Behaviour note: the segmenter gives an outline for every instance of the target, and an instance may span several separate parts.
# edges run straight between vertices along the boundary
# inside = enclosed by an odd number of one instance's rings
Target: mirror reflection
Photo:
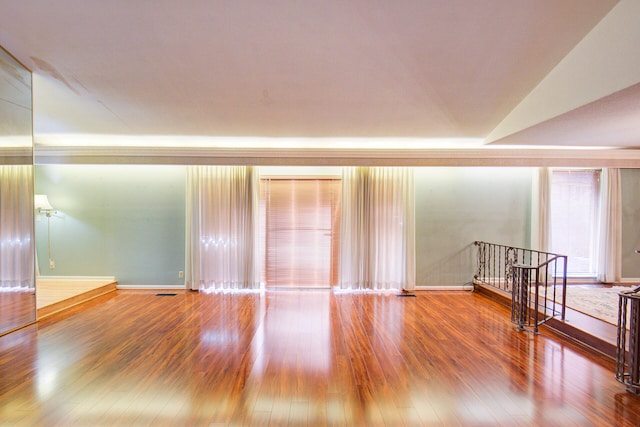
[[[35,306],[33,224],[34,212],[33,184],[32,127],[31,74],[5,51],[0,46],[0,335],[34,321],[36,316]]]

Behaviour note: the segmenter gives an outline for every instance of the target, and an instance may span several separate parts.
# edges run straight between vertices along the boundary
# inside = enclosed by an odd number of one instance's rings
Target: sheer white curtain
[[[258,262],[259,214],[259,178],[257,169],[249,166],[194,166],[188,168],[187,174],[186,245],[186,283],[188,288],[206,291],[218,291],[259,288],[260,282]]]
[[[598,241],[599,245],[597,271],[597,280],[608,283],[615,282],[621,281],[621,225],[622,221],[621,204],[620,170],[616,168],[607,168],[602,170],[600,192],[600,220],[599,237]]]
[[[550,237],[550,230],[551,222],[550,215],[551,211],[550,200],[551,170],[546,167],[541,167],[536,169],[533,176],[532,205],[532,215],[531,240],[533,248],[547,253],[551,250]]]
[[[32,165],[0,165],[0,288],[5,290],[10,288],[23,289],[33,288],[34,258],[32,225],[34,210]]]
[[[410,290],[415,287],[415,240],[414,181],[413,168],[361,167],[343,169],[340,262],[340,287],[344,289],[405,289]]]

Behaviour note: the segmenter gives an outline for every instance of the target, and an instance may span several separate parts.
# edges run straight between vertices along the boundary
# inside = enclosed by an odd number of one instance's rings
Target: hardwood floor
[[[0,338],[0,425],[20,426],[255,425],[411,425],[473,426],[520,425],[635,426],[640,424],[640,398],[629,393],[615,379],[613,362],[554,335],[515,331],[505,306],[473,292],[418,292],[416,298],[400,298],[393,295],[335,294],[330,291],[268,291],[263,294],[208,295],[181,291],[175,296],[157,296],[151,291],[117,291],[72,308]]]
[[[36,317],[35,301],[35,291],[21,290],[19,291],[0,291],[0,335],[26,324],[35,321]]]
[[[564,335],[575,341],[607,356],[614,360],[616,359],[617,336],[617,326],[607,322],[567,307],[566,312],[566,317],[564,321],[557,317],[548,321],[541,326],[542,329],[549,328],[556,332]],[[475,291],[489,298],[510,309],[511,301],[504,293],[498,293],[490,289],[476,286]]]
[[[37,293],[36,298],[37,318],[40,319],[67,308],[101,295],[116,290],[117,283],[114,277],[54,276],[41,276],[37,278]]]

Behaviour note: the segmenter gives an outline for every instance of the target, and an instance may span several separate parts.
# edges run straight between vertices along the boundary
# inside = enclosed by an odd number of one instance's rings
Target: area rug
[[[619,292],[633,289],[635,287],[623,286],[615,286],[609,287],[582,285],[569,285],[567,288],[567,295],[566,306],[572,309],[613,324],[617,326],[618,316]],[[561,301],[561,291],[560,296],[556,296],[556,301]]]

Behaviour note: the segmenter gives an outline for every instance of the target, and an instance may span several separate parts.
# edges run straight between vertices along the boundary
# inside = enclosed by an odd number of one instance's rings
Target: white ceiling
[[[544,122],[514,133],[497,141],[495,144],[536,145],[543,144],[552,134],[554,145],[561,146],[605,146],[625,148],[632,147],[640,147],[640,83],[555,117]]]
[[[152,1],[0,0],[0,43],[34,72],[34,123],[37,139],[56,134],[338,137],[486,138],[617,4],[617,0],[488,0],[308,1],[292,0],[252,1],[158,0]],[[606,108],[595,103],[583,111],[568,112],[522,133],[514,132],[495,143],[555,145],[600,145],[640,147],[637,85],[606,101]],[[627,131],[621,143],[616,137],[585,139],[600,108],[615,116],[625,115]],[[605,133],[616,135],[608,126]]]

